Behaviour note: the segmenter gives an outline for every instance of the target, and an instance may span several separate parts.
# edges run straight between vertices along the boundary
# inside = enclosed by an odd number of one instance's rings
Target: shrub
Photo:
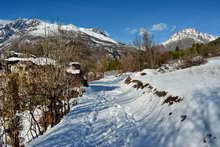
[[[182,101],[184,99],[178,96],[168,96],[162,104],[163,105],[164,104],[173,105],[174,103],[178,103]]]
[[[130,84],[132,81],[131,77],[129,76],[128,76],[125,81],[125,84]]]
[[[84,84],[82,79],[80,75],[76,75],[70,74],[65,72],[65,68],[60,67],[56,66],[41,66],[35,65],[25,70],[12,72],[10,73],[6,73],[0,77],[6,80],[1,81],[0,96],[0,101],[2,104],[3,108],[0,109],[1,113],[1,117],[5,120],[3,125],[6,130],[4,131],[9,140],[12,146],[20,146],[22,142],[22,138],[20,138],[20,133],[22,129],[21,123],[22,119],[22,112],[25,112],[25,114],[29,114],[31,121],[29,131],[33,134],[33,138],[44,133],[49,126],[52,127],[60,122],[63,116],[70,111],[70,100],[77,97],[81,95],[80,87]],[[42,112],[40,118],[41,119],[37,119],[34,113],[37,109]]]
[[[134,88],[141,89],[139,88],[143,89],[144,87],[143,83],[141,81],[137,80],[132,80],[132,83],[136,83],[133,85]]]
[[[165,91],[157,91],[157,89],[154,93],[159,97],[165,97],[168,93]]]

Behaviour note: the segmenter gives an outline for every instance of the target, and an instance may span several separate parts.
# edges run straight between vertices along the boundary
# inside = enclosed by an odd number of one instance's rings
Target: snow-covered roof
[[[56,63],[56,61],[50,58],[41,57],[37,58],[24,58],[12,57],[4,60],[9,61],[17,61],[24,62],[29,61],[35,63],[33,64],[42,65],[55,65]]]
[[[80,72],[80,69],[76,69],[68,68],[67,67],[66,72],[73,74],[80,74],[81,70]]]
[[[80,65],[80,63],[78,62],[71,62],[69,63],[70,67],[72,65]]]

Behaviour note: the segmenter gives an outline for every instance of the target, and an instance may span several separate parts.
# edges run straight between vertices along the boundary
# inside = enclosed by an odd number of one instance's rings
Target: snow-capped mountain
[[[192,28],[187,28],[189,29],[185,29],[180,32],[178,32],[171,36],[170,39],[163,43],[162,44],[166,49],[171,50],[176,49],[174,48],[179,47],[181,49],[187,48],[191,47],[194,43],[200,43],[205,44],[218,38],[216,38],[216,37],[206,33],[202,33],[197,31],[196,29]]]
[[[18,39],[27,41],[31,41],[38,38],[42,38],[46,36],[56,35],[57,33],[64,32],[70,32],[72,36],[70,37],[74,38],[76,38],[88,46],[92,48],[102,48],[108,50],[108,52],[113,52],[119,48],[124,46],[125,45],[121,43],[110,38],[108,34],[104,31],[98,29],[92,28],[82,28],[71,24],[67,25],[62,25],[55,23],[50,23],[37,19],[16,19],[16,20],[9,22],[11,23],[1,24],[0,27],[0,50],[5,47],[10,45],[14,40]]]

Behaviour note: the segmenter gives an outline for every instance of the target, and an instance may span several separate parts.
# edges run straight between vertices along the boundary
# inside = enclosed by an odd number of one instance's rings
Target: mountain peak
[[[181,32],[192,33],[197,33],[198,31],[194,28],[187,28],[185,29]]]
[[[200,43],[205,44],[216,39],[216,37],[212,35],[206,33],[202,33],[198,31],[194,28],[188,28],[176,33],[169,38],[170,39],[165,42],[161,44],[164,46],[165,46],[165,48],[172,50],[176,48],[177,46],[181,48],[182,49],[191,47],[194,43]]]

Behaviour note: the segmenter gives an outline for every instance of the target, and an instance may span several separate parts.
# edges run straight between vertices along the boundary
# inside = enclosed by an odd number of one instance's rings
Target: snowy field
[[[29,146],[51,147],[53,146],[62,147],[66,146],[71,147],[149,147],[219,147],[220,145],[220,65],[220,59],[210,59],[208,63],[204,65],[167,73],[159,73],[153,70],[145,70],[141,72],[124,74],[118,77],[112,76],[108,76],[101,80],[90,83],[90,86],[84,96],[80,98],[79,105],[73,108],[69,114],[56,126],[48,131],[42,136],[31,142]],[[142,81],[144,84],[149,83],[153,88],[146,87],[142,89],[133,88],[134,83],[127,85],[124,81],[129,75],[132,79]],[[176,102],[171,105],[163,102],[170,96],[178,96],[183,98],[181,102]],[[161,97],[155,94],[155,89],[167,92],[166,96]]]

